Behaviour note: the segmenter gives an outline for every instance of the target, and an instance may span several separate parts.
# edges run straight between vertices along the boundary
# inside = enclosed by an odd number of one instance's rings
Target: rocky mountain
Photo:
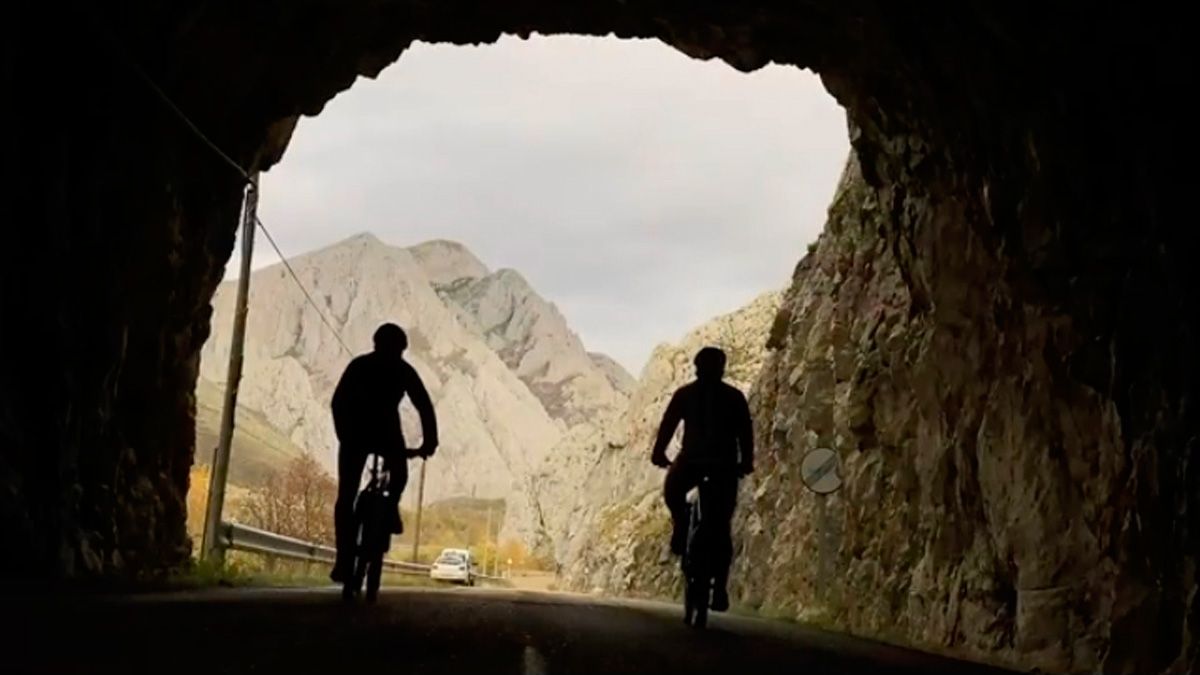
[[[628,396],[632,394],[637,385],[637,380],[622,366],[612,358],[604,354],[589,351],[589,356],[593,362],[608,378],[613,387],[619,392]]]
[[[291,265],[354,354],[370,351],[372,334],[381,321],[394,321],[405,327],[410,337],[409,358],[429,388],[441,421],[441,449],[428,466],[426,497],[431,500],[457,496],[509,499],[508,531],[528,536],[536,509],[529,504],[529,478],[574,420],[590,411],[623,406],[624,396],[612,385],[607,371],[592,361],[556,309],[537,295],[514,271],[491,272],[462,245],[438,240],[407,249],[387,246],[371,235],[359,235],[336,245],[295,258]],[[263,418],[333,471],[337,447],[327,406],[335,383],[352,356],[325,325],[280,265],[253,272],[240,404]],[[235,287],[226,282],[214,297],[214,333],[202,352],[201,380],[216,384],[224,379]],[[416,414],[409,410],[405,418],[410,444],[420,439]],[[555,401],[554,414],[549,414],[545,400]]]
[[[439,296],[456,311],[464,324],[483,337],[486,342],[539,399],[550,416],[562,422],[564,429],[593,419],[600,414],[622,409],[628,396],[621,391],[610,373],[615,363],[599,363],[585,350],[582,341],[568,326],[566,320],[555,306],[538,295],[520,273],[507,268],[479,277],[467,276],[435,285]],[[440,267],[434,270],[445,280],[448,272]]]
[[[660,498],[662,471],[649,464],[649,454],[663,412],[674,390],[694,378],[693,356],[703,345],[721,346],[728,354],[727,380],[746,391],[757,376],[765,357],[768,332],[781,300],[781,292],[763,294],[744,308],[716,318],[687,334],[679,343],[656,347],[624,411],[573,429],[549,454],[535,477],[537,503],[557,506],[538,513],[545,535],[542,545],[550,548],[568,584],[578,589],[623,593],[638,591],[639,575],[647,570],[659,570],[669,578],[675,568],[656,564],[666,542],[667,515]]]
[[[436,286],[451,283],[461,279],[476,279],[486,276],[490,273],[487,267],[466,247],[460,243],[446,240],[431,240],[406,249],[425,273],[430,283]]]

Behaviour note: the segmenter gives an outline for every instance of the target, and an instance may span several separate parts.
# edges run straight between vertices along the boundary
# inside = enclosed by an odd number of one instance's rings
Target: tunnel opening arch
[[[181,106],[246,168],[265,168],[280,158],[297,115],[318,113],[328,97],[395,60],[412,40],[457,43],[493,42],[500,34],[607,34],[658,39],[695,58],[719,58],[744,71],[772,62],[813,68],[850,115],[855,153],[881,213],[883,236],[913,297],[913,309],[949,331],[976,324],[1001,332],[1035,329],[1029,313],[1052,317],[1053,337],[1040,343],[1048,382],[1057,393],[1078,385],[1105,397],[1120,422],[1117,448],[1094,442],[1096,467],[1110,460],[1127,483],[1098,518],[1097,567],[1109,566],[1102,593],[1134,588],[1140,600],[1115,602],[1080,632],[1100,636],[1097,649],[1119,668],[1141,672],[1195,660],[1194,532],[1185,525],[1196,507],[1196,476],[1187,469],[1197,439],[1197,421],[1186,405],[1194,393],[1195,282],[1188,272],[1175,181],[1179,165],[1168,131],[1138,95],[1186,78],[1183,36],[1172,16],[1129,7],[1091,9],[1087,15],[961,5],[931,17],[873,3],[693,7],[668,3],[414,3],[398,2],[242,7],[199,3],[169,10],[131,5],[103,13],[105,24]],[[5,563],[17,573],[69,578],[137,572],[177,564],[183,557],[181,501],[191,457],[189,389],[208,324],[207,304],[232,245],[240,181],[218,165],[145,92],[119,59],[98,58],[95,22],[63,20],[44,9],[30,9],[4,58],[12,87],[25,95],[10,165],[45,169],[23,172],[9,207],[25,223],[3,257],[5,290],[56,262],[70,268],[44,296],[7,294],[0,310],[29,330],[4,329],[3,478],[10,488],[0,502],[5,532],[33,555]],[[963,286],[993,291],[989,322]],[[1138,640],[1140,626],[1163,626],[1154,639]],[[35,59],[45,44],[63,45],[49,58]],[[1051,604],[1033,616],[1065,616]],[[70,125],[65,110],[82,115],[85,125]],[[1067,663],[1088,663],[1087,647]],[[999,364],[986,377],[1011,377]],[[1137,128],[1137,140],[1112,135]],[[65,87],[46,86],[53,71]],[[32,364],[56,363],[49,374]]]

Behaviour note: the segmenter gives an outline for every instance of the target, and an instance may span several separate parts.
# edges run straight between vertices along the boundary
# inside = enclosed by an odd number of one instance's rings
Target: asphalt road
[[[583,596],[491,589],[386,589],[376,606],[343,603],[335,588],[321,589],[221,590],[113,597],[0,599],[4,604],[0,654],[0,672],[25,673],[308,673],[496,673],[520,675],[551,675],[575,673],[732,673],[754,675],[773,673],[997,673],[1001,671],[784,623],[729,615],[715,615],[704,632],[684,626],[677,606],[660,603],[597,599]]]

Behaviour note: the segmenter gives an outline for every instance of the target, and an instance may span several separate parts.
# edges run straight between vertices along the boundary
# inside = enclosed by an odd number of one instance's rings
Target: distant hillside
[[[568,427],[593,420],[599,415],[623,410],[629,396],[615,384],[623,378],[633,379],[614,361],[599,354],[603,361],[587,352],[581,340],[555,305],[539,295],[519,272],[511,269],[502,269],[482,277],[463,277],[452,282],[434,284],[438,295],[457,315],[460,321],[483,339],[539,400],[548,414]],[[441,273],[440,267],[428,274]]]
[[[466,497],[455,497],[426,504],[422,518],[422,543],[429,546],[450,547],[473,547],[496,541],[505,517],[505,499],[482,499]],[[415,528],[415,513],[407,508],[402,510],[406,532],[395,540],[402,544],[406,542],[411,543]],[[489,521],[491,526],[490,532],[488,528]]]
[[[281,469],[293,458],[305,452],[270,424],[257,412],[239,406],[236,420],[233,447],[231,451],[229,481],[235,485],[252,486],[259,484],[272,472]],[[213,451],[218,442],[224,392],[221,387],[201,378],[196,387],[196,464],[211,464]]]

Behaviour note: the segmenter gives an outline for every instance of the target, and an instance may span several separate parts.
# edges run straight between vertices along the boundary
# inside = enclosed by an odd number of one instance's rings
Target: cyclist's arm
[[[668,405],[661,422],[651,456],[651,462],[659,464],[666,462],[666,449],[682,418],[682,404],[680,391],[676,391]]]
[[[435,452],[439,442],[438,427],[435,410],[428,393],[418,373],[409,364],[407,372],[409,381],[406,388],[409,397],[420,418],[423,439],[421,450],[422,456],[430,456]]]
[[[742,473],[747,474],[753,472],[754,462],[754,443],[753,422],[746,397],[739,392],[738,399],[738,412],[737,435],[740,454],[740,462]]]

